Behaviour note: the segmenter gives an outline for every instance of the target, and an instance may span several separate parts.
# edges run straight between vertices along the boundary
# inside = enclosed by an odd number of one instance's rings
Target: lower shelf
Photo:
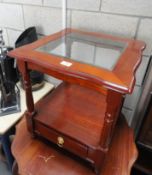
[[[95,147],[99,145],[101,133],[103,125],[105,112],[106,108],[106,96],[93,90],[89,89],[76,85],[65,83],[63,83],[57,87],[56,90],[48,95],[36,105],[37,114],[34,118],[35,122],[38,122],[45,126],[65,135],[85,145],[88,145],[92,147]]]

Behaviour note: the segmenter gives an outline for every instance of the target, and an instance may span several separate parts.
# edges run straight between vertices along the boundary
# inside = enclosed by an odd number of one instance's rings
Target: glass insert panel
[[[57,40],[52,41],[36,49],[37,51],[44,52],[62,57],[63,57],[74,60],[80,62],[93,65],[99,67],[106,68],[104,69],[112,70],[117,62],[120,56],[126,47],[126,44],[122,42],[115,42],[111,40],[107,39],[103,39],[93,36],[86,35],[75,33],[71,33]]]

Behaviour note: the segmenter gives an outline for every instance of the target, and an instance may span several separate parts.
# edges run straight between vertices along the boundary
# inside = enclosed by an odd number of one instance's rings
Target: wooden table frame
[[[66,29],[62,31],[50,36],[45,37],[33,43],[16,49],[8,53],[9,56],[17,58],[19,69],[23,76],[26,93],[26,102],[28,110],[26,116],[28,129],[32,135],[39,135],[43,136],[51,141],[56,142],[60,147],[59,138],[62,139],[62,146],[65,141],[64,148],[69,150],[89,161],[94,165],[96,173],[99,174],[105,155],[108,151],[112,136],[113,136],[115,125],[121,109],[123,101],[123,95],[132,92],[135,84],[135,72],[141,61],[142,52],[146,45],[142,41],[138,41],[131,39],[125,39],[104,34],[99,34],[91,32],[85,32],[73,29]],[[93,106],[94,111],[100,111],[97,116],[101,115],[103,120],[99,130],[98,130],[95,137],[90,138],[89,143],[86,136],[82,140],[76,132],[71,136],[69,130],[61,130],[57,123],[54,127],[54,122],[51,123],[49,119],[50,114],[46,115],[44,108],[46,105],[50,105],[50,110],[53,106],[49,100],[44,100],[44,103],[38,104],[37,109],[34,105],[31,91],[31,87],[29,73],[30,69],[40,71],[69,83],[63,83],[54,93],[55,95],[50,95],[50,100],[54,96],[59,99],[58,92],[61,96],[63,93],[70,98],[77,91],[83,95],[87,99],[90,93],[94,95],[92,96],[96,101],[96,105]],[[40,52],[36,49],[50,42],[58,39],[70,33],[75,33],[93,37],[97,37],[103,39],[110,40],[114,42],[121,42],[125,44],[125,48],[112,71],[98,67],[74,61],[67,58],[60,57],[56,55]],[[53,113],[57,113],[55,119],[58,123],[62,123],[61,118],[58,114],[58,109],[63,107],[63,111],[66,111],[65,106],[67,99],[65,98],[62,106],[59,100],[55,102],[56,111],[51,113],[51,118]],[[63,61],[70,62],[71,66],[68,67],[61,64]],[[105,109],[100,108],[100,110],[96,107],[99,103],[107,105],[103,108]],[[89,134],[87,123],[84,129],[88,132],[88,136],[91,132],[91,127]],[[80,111],[83,111],[83,105],[80,100]],[[93,142],[94,138],[99,134],[100,132],[100,138],[98,135],[98,140]],[[39,109],[43,110],[39,116]],[[84,120],[87,122],[89,114]],[[81,114],[78,114],[79,118],[81,121]],[[99,96],[104,100],[98,100]],[[93,117],[90,122],[93,123]],[[72,149],[72,144],[75,149]],[[78,127],[74,129],[77,131]],[[78,100],[74,102],[78,103]],[[62,118],[65,118],[64,114]],[[71,84],[78,84],[76,85]],[[67,90],[72,89],[74,90]]]

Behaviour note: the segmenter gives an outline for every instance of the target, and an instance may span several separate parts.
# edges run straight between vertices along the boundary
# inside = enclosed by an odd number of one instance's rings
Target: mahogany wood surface
[[[99,171],[102,167],[102,162],[103,164],[105,154],[108,150],[110,142],[112,137],[115,124],[121,108],[122,99],[121,94],[111,91],[108,96],[108,97],[104,94],[102,94],[97,91],[73,84],[70,84],[66,82],[63,82],[51,93],[37,103],[35,107],[36,114],[33,118],[33,132],[35,135],[42,136],[58,145],[58,138],[61,137],[65,141],[61,148],[66,149],[92,163],[95,167],[95,171]],[[31,117],[27,117],[28,121]]]
[[[96,91],[91,90],[80,86],[67,83],[64,82],[57,87],[54,91],[41,100],[36,104],[35,109],[37,111],[37,115],[34,117],[35,123],[39,122],[47,127],[49,127],[63,135],[68,136],[77,141],[83,144],[88,145],[95,147],[99,145],[101,132],[103,125],[106,106],[106,96]],[[35,131],[37,128],[35,125]]]
[[[18,174],[23,175],[94,175],[94,173],[88,164],[85,163],[79,159],[75,157],[71,157],[71,154],[61,152],[59,149],[48,143],[44,143],[37,139],[32,139],[26,127],[26,122],[24,118],[17,126],[16,135],[12,145],[12,151],[18,165]],[[134,143],[133,132],[128,126],[125,120],[121,117],[117,123],[116,128],[110,149],[106,157],[101,174],[102,175],[130,175],[131,168],[133,164],[137,157],[137,152],[136,147]],[[15,167],[14,175],[17,175],[15,171],[17,170]]]
[[[110,35],[100,33],[86,32],[81,31],[74,29],[66,29],[50,36],[47,36],[31,44],[26,45],[9,52],[8,55],[29,63],[29,68],[38,70],[40,69],[46,73],[60,79],[81,84],[83,83],[84,86],[89,86],[97,90],[100,90],[102,84],[107,88],[109,88],[118,91],[122,93],[132,93],[135,81],[135,72],[141,61],[142,50],[146,47],[144,42],[131,39],[126,39],[119,37],[117,37]],[[79,33],[84,35],[93,36],[103,39],[109,39],[116,42],[123,42],[127,45],[125,49],[113,70],[111,71],[100,67],[96,67],[91,65],[78,62],[73,60],[42,52],[36,51],[35,49],[49,42],[53,41],[62,37],[69,33],[73,33],[71,32]],[[71,67],[66,67],[60,64],[63,60],[73,63]],[[46,68],[44,69],[41,68]]]
[[[33,43],[14,50],[9,53],[10,56],[18,58],[18,63],[19,69],[22,74],[24,81],[26,93],[27,113],[26,111],[27,126],[32,135],[42,136],[55,143],[59,146],[64,148],[92,163],[97,175],[99,173],[104,161],[105,155],[108,151],[110,147],[111,138],[112,138],[117,120],[120,112],[123,100],[123,94],[131,93],[133,89],[135,81],[135,72],[141,60],[141,54],[145,46],[143,42],[130,39],[125,39],[108,35],[88,32],[84,32],[73,29],[67,29],[50,36],[45,37]],[[60,38],[71,32],[91,37],[93,36],[98,38],[111,40],[113,42],[122,42],[125,44],[125,48],[113,70],[107,70],[96,66],[78,62],[73,60],[35,50],[37,48],[49,42]],[[37,70],[65,81],[65,82],[55,89],[53,93],[44,98],[34,107],[29,74],[29,69]],[[64,60],[72,63],[70,67],[66,67],[60,63]],[[62,146],[59,142],[59,138],[62,143]]]

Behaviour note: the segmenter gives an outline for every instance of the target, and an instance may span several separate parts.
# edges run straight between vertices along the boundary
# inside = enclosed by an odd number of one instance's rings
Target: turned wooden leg
[[[34,137],[34,133],[33,128],[34,130],[33,122],[33,118],[35,114],[34,103],[32,92],[31,82],[30,77],[30,70],[28,69],[27,62],[21,61],[18,62],[19,69],[22,75],[24,81],[24,85],[26,97],[26,100],[27,112],[25,113],[27,121],[27,127],[32,136],[33,137]]]
[[[32,137],[34,139],[36,136],[34,132],[33,118],[35,114],[36,113],[30,114],[27,112],[25,114],[26,118],[27,128],[31,135],[31,139]]]

